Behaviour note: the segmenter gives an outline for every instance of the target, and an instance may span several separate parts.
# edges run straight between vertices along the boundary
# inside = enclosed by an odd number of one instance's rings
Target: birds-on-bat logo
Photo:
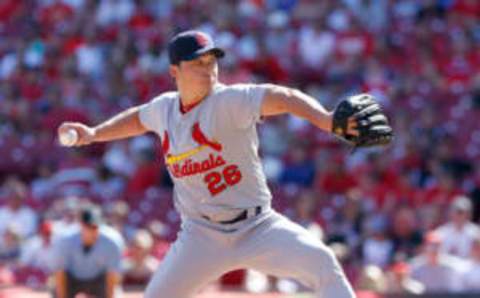
[[[175,154],[169,154],[170,146],[169,134],[165,130],[164,135],[162,142],[162,149],[166,157],[166,161],[167,165],[171,165],[178,162],[190,157],[205,149],[206,148],[210,148],[218,152],[222,151],[223,147],[219,142],[213,139],[209,139],[206,134],[202,131],[200,126],[197,121],[192,128],[192,139],[199,145],[192,149],[185,152],[173,155]]]

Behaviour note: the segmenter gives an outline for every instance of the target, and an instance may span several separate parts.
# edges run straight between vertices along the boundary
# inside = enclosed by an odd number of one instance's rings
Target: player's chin
[[[198,77],[198,83],[203,86],[212,86],[216,83],[217,79],[217,77],[213,75],[203,75]]]

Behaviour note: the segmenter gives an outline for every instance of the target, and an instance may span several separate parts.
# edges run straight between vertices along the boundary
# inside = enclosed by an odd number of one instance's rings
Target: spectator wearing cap
[[[446,253],[464,258],[468,258],[470,254],[473,241],[478,234],[480,234],[480,230],[479,226],[471,222],[472,210],[472,204],[470,198],[463,196],[459,196],[452,203],[450,211],[450,221],[447,223],[439,227],[436,231],[441,240],[441,250]]]
[[[124,269],[125,283],[133,285],[146,285],[152,275],[159,265],[159,260],[152,255],[153,239],[150,233],[146,230],[141,229],[137,231],[129,248],[129,251],[127,256],[123,263]]]
[[[462,268],[464,264],[461,259],[443,253],[440,248],[441,244],[441,240],[436,232],[430,232],[425,235],[422,253],[411,261],[410,265],[411,271],[411,277],[424,285],[426,293],[453,293],[461,291],[462,287],[461,278],[461,273],[464,268]]]
[[[124,245],[123,240],[119,233],[103,224],[100,208],[93,206],[87,206],[82,208],[80,215],[80,225],[79,229],[61,239],[55,249],[57,258],[54,265],[55,271],[55,297],[60,298],[74,298],[79,292],[97,297],[106,298],[118,297],[120,291],[121,261]]]
[[[407,263],[403,262],[398,262],[393,264],[387,274],[387,283],[386,292],[390,293],[399,294],[408,294],[419,295],[424,293],[425,289],[424,285],[414,279],[411,278],[410,273],[410,267]]]
[[[366,265],[359,274],[359,276],[356,284],[356,288],[361,291],[370,291],[374,292],[381,293],[385,292],[387,284],[386,283],[386,278],[385,274],[380,267],[373,265]]]

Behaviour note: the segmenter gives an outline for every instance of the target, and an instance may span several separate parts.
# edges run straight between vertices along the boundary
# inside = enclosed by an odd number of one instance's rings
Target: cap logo
[[[198,33],[195,33],[195,38],[199,44],[203,47],[207,46],[209,43],[209,39],[205,34],[196,32]]]

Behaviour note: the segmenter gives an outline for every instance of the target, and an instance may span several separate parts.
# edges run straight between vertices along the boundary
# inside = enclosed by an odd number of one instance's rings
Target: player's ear
[[[177,78],[179,69],[179,66],[177,65],[173,65],[173,64],[169,66],[169,73],[173,78]]]

